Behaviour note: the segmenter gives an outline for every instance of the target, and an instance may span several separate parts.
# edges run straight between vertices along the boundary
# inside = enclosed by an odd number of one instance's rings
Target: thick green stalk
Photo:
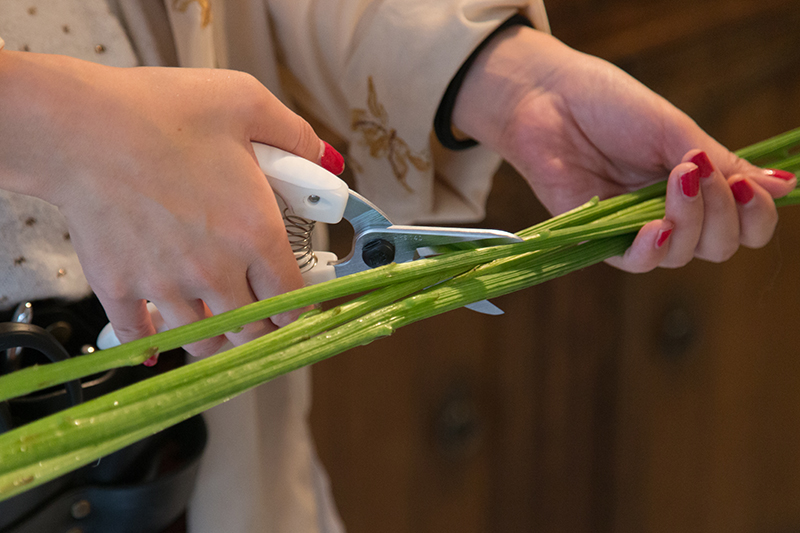
[[[365,313],[383,307],[400,298],[441,281],[444,277],[434,275],[386,287],[325,312],[312,312],[279,331],[218,355],[152,378],[16,429],[0,436],[0,498],[7,497],[27,488],[30,483],[38,484],[80,465],[80,461],[90,462],[106,454],[116,446],[129,444],[139,438],[185,419],[259,383],[256,370],[265,354],[279,352],[290,346],[302,346],[305,341],[339,324],[356,320]],[[69,442],[68,460],[56,461],[53,457],[64,457],[64,442]],[[15,467],[18,471],[7,475]]]
[[[524,243],[447,254],[443,256],[377,269],[287,294],[91,356],[81,356],[66,362],[28,369],[0,378],[0,399],[5,399],[118,366],[137,364],[154,353],[237,329],[244,324],[295,308],[369,290],[375,291],[328,311],[309,313],[290,326],[217,356],[180,368],[0,435],[0,499],[6,498],[94,460],[154,432],[178,422],[276,376],[390,334],[395,328],[474,302],[531,286],[622,253],[631,243],[636,231],[648,221],[663,217],[665,183],[602,201],[593,199],[581,207],[520,232]],[[800,160],[793,150],[800,144],[800,129],[746,151],[747,158],[769,160],[771,167],[800,170]],[[800,204],[800,192],[795,191],[776,205]]]
[[[259,302],[191,324],[106,350],[73,358],[55,365],[34,366],[0,377],[0,401],[20,396],[117,367],[140,364],[156,352],[165,351],[193,342],[235,330],[245,324],[272,316],[279,313],[424,276],[447,272],[463,272],[489,261],[526,252],[577,243],[585,240],[629,233],[638,229],[644,223],[660,216],[658,209],[635,211],[621,215],[598,220],[589,227],[565,228],[567,224],[575,221],[592,220],[612,212],[606,205],[617,207],[633,205],[645,195],[637,192],[603,202],[590,202],[588,215],[577,209],[519,234],[528,236],[524,243],[455,252],[410,263],[394,264],[330,281]],[[663,204],[663,200],[655,198],[652,202]],[[565,227],[551,230],[550,227]]]
[[[630,235],[581,245],[566,253],[557,267],[553,268],[549,252],[524,254],[503,267],[483,267],[458,278],[431,286],[438,278],[429,278],[386,288],[329,311],[311,315],[285,328],[280,342],[264,337],[246,345],[132,386],[30,424],[0,437],[0,455],[3,459],[0,475],[0,498],[9,497],[96,459],[149,434],[174,424],[276,376],[388,335],[398,327],[486,298],[494,297],[545,281],[619,253],[630,244]],[[343,323],[338,328],[310,331],[309,322],[331,326],[335,323]],[[399,294],[414,293],[427,285],[431,288],[392,304]],[[214,372],[191,372],[198,366],[214,367]],[[368,309],[377,309],[362,317],[355,319]],[[326,335],[315,335],[326,330]],[[304,336],[298,340],[298,331]]]

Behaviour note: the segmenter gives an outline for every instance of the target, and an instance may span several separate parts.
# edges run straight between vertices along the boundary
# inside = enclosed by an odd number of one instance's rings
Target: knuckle
[[[178,291],[174,280],[162,274],[152,276],[148,281],[146,292],[143,296],[149,300],[156,301],[160,301],[171,300]]]
[[[719,244],[715,250],[711,251],[698,251],[696,256],[700,259],[715,263],[721,263],[727,261],[732,258],[734,254],[738,251],[739,243],[731,243]]]
[[[744,234],[742,236],[741,244],[746,247],[755,249],[765,247],[771,240],[778,222],[778,216],[776,212],[774,213],[770,213],[763,222],[762,230],[758,231],[751,231]]]
[[[145,313],[131,320],[124,322],[120,322],[112,323],[113,328],[116,335],[120,342],[128,342],[142,338],[154,333],[149,314]]]
[[[116,276],[96,284],[94,288],[95,291],[101,299],[117,301],[126,301],[136,299],[136,291],[134,285],[129,278],[121,276]]]
[[[304,308],[281,314],[270,317],[270,321],[275,326],[279,328],[284,327],[288,325],[297,320],[302,313],[310,309],[311,308]]]
[[[296,123],[293,129],[295,133],[295,138],[293,143],[293,148],[289,150],[294,153],[315,159],[318,155],[319,149],[319,140],[312,126],[304,119],[298,115],[294,115],[293,119]]]
[[[242,327],[242,329],[236,333],[230,333],[230,339],[234,344],[239,345],[253,340],[271,332],[275,328],[269,326],[268,321],[263,320],[248,324]]]
[[[739,246],[738,242],[726,246],[722,248],[721,257],[721,261],[726,261],[732,258],[738,250]]]
[[[231,81],[242,94],[243,98],[239,102],[244,104],[259,102],[263,93],[266,89],[254,76],[248,73],[240,71],[229,71]]]
[[[245,262],[255,257],[261,257],[270,247],[270,243],[274,240],[281,237],[285,230],[282,228],[273,228],[265,222],[264,218],[252,216],[238,218],[239,223],[236,229],[230,232],[228,236],[228,243],[231,248],[229,256],[237,255]]]
[[[761,248],[765,246],[769,243],[770,239],[769,237],[758,236],[754,236],[742,240],[741,245],[747,248],[756,249]]]
[[[225,341],[225,337],[216,337],[204,340],[184,346],[184,349],[193,356],[199,358],[203,358],[211,356],[218,352],[222,347]]]
[[[238,109],[244,119],[248,119],[262,114],[265,107],[268,107],[275,99],[274,95],[260,82],[252,75],[244,72],[236,71],[231,71],[231,81],[235,87],[235,91],[238,97],[235,100],[234,109]]]
[[[668,261],[665,262],[662,266],[666,268],[676,269],[684,267],[690,263],[693,258],[690,256],[682,256],[680,257],[672,258]]]
[[[119,324],[113,325],[114,331],[120,342],[124,343],[146,337],[151,333],[149,324],[141,323],[136,323],[134,324],[131,323],[127,324]]]
[[[196,259],[188,260],[184,266],[187,276],[189,285],[195,288],[209,288],[213,290],[218,289],[221,285],[224,276],[219,268],[215,268],[214,264],[209,262]]]

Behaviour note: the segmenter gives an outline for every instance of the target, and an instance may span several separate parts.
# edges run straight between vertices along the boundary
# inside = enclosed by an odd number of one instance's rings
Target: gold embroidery
[[[174,9],[182,13],[186,12],[188,8],[193,2],[197,2],[201,9],[201,28],[206,28],[211,21],[211,9],[210,0],[173,0],[172,4]]]
[[[431,167],[430,155],[412,152],[405,141],[398,137],[395,129],[388,127],[388,115],[384,107],[378,100],[372,77],[368,77],[368,87],[367,110],[361,109],[353,109],[351,115],[351,130],[363,133],[363,143],[369,147],[371,156],[375,158],[387,158],[394,174],[399,183],[409,192],[414,192],[405,180],[409,169],[408,163],[411,163],[418,171],[426,171]]]

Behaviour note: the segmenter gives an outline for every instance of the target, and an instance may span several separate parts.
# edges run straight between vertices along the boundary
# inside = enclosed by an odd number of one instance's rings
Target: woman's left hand
[[[522,26],[505,30],[490,43],[470,70],[456,102],[453,119],[456,128],[497,151],[524,176],[542,203],[555,214],[568,210],[597,195],[603,198],[634,190],[669,176],[665,219],[647,223],[624,256],[613,258],[608,262],[626,271],[641,272],[660,266],[679,267],[696,257],[712,261],[727,261],[740,246],[759,247],[769,242],[778,219],[773,199],[787,194],[797,184],[793,174],[760,169],[734,155],[699,128],[689,117],[624,72],[603,60],[577,52],[549,35]]]

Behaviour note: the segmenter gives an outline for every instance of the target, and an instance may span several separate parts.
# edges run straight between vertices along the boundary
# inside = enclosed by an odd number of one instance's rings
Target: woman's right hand
[[[336,174],[342,171],[342,157],[317,137],[310,125],[279,102],[264,86],[247,74],[224,70],[147,68],[118,69],[60,56],[0,51],[0,187],[35,196],[57,205],[67,220],[72,240],[88,280],[103,305],[120,340],[126,342],[155,333],[145,302],[154,301],[170,329],[303,286],[274,195],[255,158],[250,141],[272,145],[321,164]],[[282,314],[226,335],[237,346],[293,319]],[[193,355],[210,355],[225,341],[221,337],[186,346]]]

